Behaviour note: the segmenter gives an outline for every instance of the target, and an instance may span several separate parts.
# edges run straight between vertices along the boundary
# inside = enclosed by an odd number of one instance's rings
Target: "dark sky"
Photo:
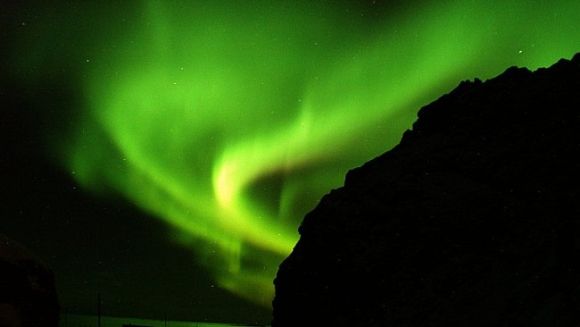
[[[78,19],[89,30],[92,22],[102,18],[103,12],[85,12],[79,2],[63,1],[57,6],[41,6],[32,1],[3,1],[0,5],[0,170],[1,181],[0,232],[21,243],[45,261],[55,272],[60,300],[64,311],[75,313],[96,313],[97,293],[101,293],[103,313],[109,315],[177,319],[184,320],[267,323],[270,318],[270,310],[251,304],[217,287],[208,272],[196,262],[195,254],[166,238],[168,227],[160,221],[149,216],[138,208],[114,196],[96,196],[81,189],[67,172],[56,164],[54,154],[48,151],[47,140],[55,129],[66,128],[73,122],[74,109],[81,96],[78,85],[78,72],[73,64],[43,71],[44,75],[33,83],[28,83],[9,66],[12,58],[27,55],[28,48],[21,48],[23,38],[38,38],[22,28],[40,21],[56,26],[62,22],[50,20],[60,9],[77,7]],[[362,1],[352,8],[374,20],[383,17],[384,13],[399,7],[402,2]],[[75,57],[75,53],[64,54],[58,51],[61,42],[73,43],[80,53],[87,40],[66,39],[69,35],[62,35],[63,39],[47,46],[55,49],[44,54],[63,57],[51,60],[65,62]],[[105,8],[115,8],[117,2],[97,2]],[[30,67],[30,71],[21,71],[22,75],[35,74],[38,67]],[[123,5],[126,11],[132,6]]]

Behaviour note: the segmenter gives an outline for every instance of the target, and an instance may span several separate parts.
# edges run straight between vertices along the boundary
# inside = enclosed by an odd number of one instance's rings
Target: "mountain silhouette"
[[[493,79],[462,82],[456,89],[421,109],[412,128],[405,132],[399,145],[347,174],[344,187],[331,191],[304,219],[299,229],[301,237],[293,252],[280,266],[275,283],[273,326],[382,326],[501,327],[578,326],[580,319],[580,164],[577,158],[580,152],[580,53],[572,59],[561,60],[552,66],[534,71],[512,67]]]

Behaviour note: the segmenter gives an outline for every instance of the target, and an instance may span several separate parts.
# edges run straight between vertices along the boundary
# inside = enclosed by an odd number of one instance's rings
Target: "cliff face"
[[[562,60],[551,67],[533,72],[519,68],[510,68],[496,78],[486,81],[462,82],[455,90],[420,110],[419,118],[397,147],[347,174],[345,186],[326,195],[315,209],[306,216],[300,228],[301,237],[293,252],[281,265],[275,283],[276,291],[273,326],[483,326],[577,326],[580,322],[580,163],[580,101],[580,53],[571,60]]]

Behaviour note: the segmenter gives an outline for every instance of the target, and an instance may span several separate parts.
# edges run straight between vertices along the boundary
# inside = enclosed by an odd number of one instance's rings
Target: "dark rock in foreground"
[[[291,255],[282,263],[277,276],[273,326],[393,326],[490,327],[580,326],[580,158],[580,92],[580,54],[570,61],[562,60],[549,68],[531,72],[526,69],[510,68],[501,75],[486,82],[463,82],[449,94],[421,109],[418,120],[394,149],[348,173],[344,187],[325,196],[314,210],[306,216],[300,228],[301,238]]]
[[[41,261],[17,243],[0,234],[0,326],[39,327],[57,327],[59,323],[59,308],[53,274]]]

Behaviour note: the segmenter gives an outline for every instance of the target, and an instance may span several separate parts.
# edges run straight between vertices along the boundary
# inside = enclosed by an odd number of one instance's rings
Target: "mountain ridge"
[[[573,236],[580,232],[580,196],[578,187],[580,166],[574,159],[580,148],[580,96],[580,53],[569,60],[562,59],[550,67],[533,71],[523,68],[511,67],[496,77],[483,82],[477,79],[462,82],[454,90],[421,109],[412,128],[403,134],[400,144],[384,154],[347,173],[344,186],[324,196],[316,208],[306,215],[299,229],[301,237],[293,252],[281,265],[275,283],[273,326],[304,326],[320,324],[340,326],[572,326],[580,320],[580,314],[571,309],[580,305],[580,278],[574,277],[580,268],[571,258],[578,257],[580,248]]]

